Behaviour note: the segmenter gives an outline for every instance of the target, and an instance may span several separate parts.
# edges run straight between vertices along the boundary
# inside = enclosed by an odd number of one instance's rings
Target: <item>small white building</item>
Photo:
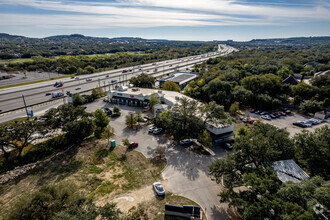
[[[172,107],[179,102],[180,99],[184,97],[191,100],[193,99],[181,93],[172,91],[159,90],[153,89],[139,88],[133,87],[135,88],[128,88],[124,91],[112,90],[108,91],[108,98],[109,102],[120,104],[123,104],[131,106],[138,106],[142,107],[146,106],[149,102],[150,96],[153,94],[157,94],[162,104],[158,104],[154,106],[154,116],[155,116],[165,110],[169,110]],[[213,139],[216,143],[220,143],[220,142],[233,136],[234,134],[233,130],[234,126],[232,125],[227,125],[215,123],[206,123],[206,129],[210,132]],[[197,102],[201,105],[203,103]]]

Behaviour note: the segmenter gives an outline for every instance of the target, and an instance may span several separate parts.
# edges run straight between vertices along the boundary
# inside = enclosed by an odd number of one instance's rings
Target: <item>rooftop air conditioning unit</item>
[[[180,100],[180,97],[176,96],[175,95],[175,100]]]
[[[158,90],[158,93],[162,93],[162,91],[160,90]]]

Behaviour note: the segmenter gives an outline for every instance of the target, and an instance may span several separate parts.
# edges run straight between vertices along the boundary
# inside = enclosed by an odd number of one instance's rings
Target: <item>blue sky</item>
[[[242,41],[261,38],[308,36],[330,36],[330,0],[193,0],[97,0],[93,1],[83,0],[0,0],[0,32],[35,37],[44,37],[53,35],[78,33],[91,36],[110,37],[119,37],[124,36],[177,40],[225,40],[229,39]]]

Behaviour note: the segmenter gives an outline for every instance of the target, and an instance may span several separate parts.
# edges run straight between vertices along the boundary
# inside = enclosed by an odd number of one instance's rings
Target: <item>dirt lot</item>
[[[294,112],[289,115],[285,116],[281,116],[280,118],[273,119],[269,121],[267,120],[261,119],[260,115],[252,113],[249,113],[251,118],[253,118],[261,120],[262,122],[270,124],[275,126],[279,128],[286,128],[289,132],[291,136],[293,136],[297,133],[301,132],[304,129],[305,129],[309,131],[313,131],[317,128],[327,125],[329,126],[329,123],[327,122],[322,123],[318,125],[314,125],[314,126],[308,128],[301,128],[297,126],[295,126],[291,123],[298,121],[305,121],[311,118]]]
[[[165,160],[160,161],[145,158],[142,153],[135,151],[126,151],[126,148],[118,146],[113,151],[109,152],[105,140],[100,141],[92,139],[85,143],[84,146],[70,150],[64,157],[57,157],[15,180],[0,186],[0,217],[6,215],[7,210],[23,195],[39,189],[42,185],[51,184],[57,184],[64,181],[68,181],[75,184],[88,198],[91,198],[96,205],[103,205],[109,202],[115,202],[122,211],[126,212],[130,209],[137,206],[141,207],[146,210],[150,219],[163,219],[164,202],[170,202],[177,205],[188,204],[195,204],[186,198],[171,194],[167,189],[167,182],[162,179],[160,174],[166,163]],[[162,182],[167,192],[167,196],[162,200],[157,199],[152,188],[152,183],[156,181]]]

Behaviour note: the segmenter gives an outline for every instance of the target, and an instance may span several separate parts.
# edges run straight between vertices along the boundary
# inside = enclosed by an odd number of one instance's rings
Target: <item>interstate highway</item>
[[[50,100],[52,100],[51,96],[45,96],[45,93],[52,92],[64,92],[69,91],[73,93],[79,93],[96,87],[100,84],[102,87],[106,85],[105,89],[108,90],[110,87],[112,90],[114,85],[110,85],[110,81],[113,80],[122,81],[127,79],[128,80],[132,77],[142,73],[143,72],[150,75],[156,76],[160,76],[164,73],[172,72],[179,68],[196,64],[208,59],[207,58],[225,55],[233,51],[233,48],[229,47],[221,54],[211,53],[164,61],[142,65],[137,65],[133,67],[128,67],[116,70],[108,71],[86,75],[79,76],[80,80],[70,79],[59,80],[64,82],[64,86],[60,88],[53,87],[53,84],[57,81],[52,81],[24,86],[10,88],[0,90],[0,108],[3,112],[24,107],[22,96],[23,94],[27,105],[31,105],[36,104]],[[123,69],[134,69],[132,72],[122,73]],[[90,78],[93,80],[86,83],[86,78]],[[138,66],[142,66],[142,70],[138,71]],[[154,72],[155,68],[159,69],[155,72]],[[80,90],[76,90],[76,88],[81,88]],[[109,78],[105,76],[109,74]]]

